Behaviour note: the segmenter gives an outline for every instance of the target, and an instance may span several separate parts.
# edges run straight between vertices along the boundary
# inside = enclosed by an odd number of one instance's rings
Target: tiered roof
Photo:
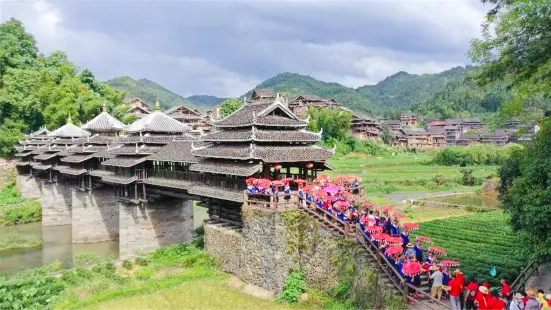
[[[252,93],[257,99],[246,104],[226,118],[212,123],[218,130],[201,137],[201,141],[210,143],[201,147],[193,146],[192,154],[203,159],[199,163],[191,165],[190,170],[241,176],[249,176],[261,170],[264,163],[302,162],[325,162],[334,152],[312,145],[321,139],[321,133],[315,133],[305,130],[309,120],[303,120],[289,110],[283,98],[277,95],[275,100],[266,101],[256,90]]]
[[[118,132],[124,129],[125,125],[117,119],[106,112],[104,106],[104,111],[97,116],[86,124],[82,126],[83,129],[88,130],[92,132],[102,132],[100,133],[109,132]]]
[[[169,116],[173,118],[182,122],[197,120],[199,120],[203,118],[201,114],[195,109],[192,110],[184,105],[180,105],[167,110],[164,113]]]
[[[130,133],[138,133],[142,132],[157,133],[182,133],[187,132],[192,129],[188,126],[159,111],[156,111],[140,119],[128,126],[127,126],[125,130]]]

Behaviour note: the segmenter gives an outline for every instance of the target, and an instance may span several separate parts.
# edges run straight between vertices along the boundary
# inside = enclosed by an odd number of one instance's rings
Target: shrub
[[[153,275],[154,275],[155,271],[153,268],[149,267],[144,267],[146,268],[141,268],[138,270],[137,271],[135,275],[137,279],[142,281],[150,279]]]
[[[128,270],[131,270],[133,267],[133,263],[129,260],[123,260],[122,265],[122,267]]]
[[[432,178],[432,181],[438,185],[442,185],[446,183],[447,182],[446,178],[442,175],[437,175]]]
[[[150,259],[146,257],[136,257],[135,262],[137,265],[142,266],[148,266],[150,262]]]
[[[510,155],[513,150],[521,148],[521,146],[515,145],[509,145],[502,147],[491,144],[485,144],[483,145],[474,145],[465,147],[455,146],[449,147],[441,150],[436,153],[433,159],[433,163],[437,164],[450,166],[455,165],[463,166],[480,165],[501,165]]]
[[[283,290],[277,297],[278,302],[295,303],[299,301],[302,294],[308,290],[308,286],[305,279],[305,275],[303,271],[297,270],[292,270],[289,276],[285,282],[285,285]]]

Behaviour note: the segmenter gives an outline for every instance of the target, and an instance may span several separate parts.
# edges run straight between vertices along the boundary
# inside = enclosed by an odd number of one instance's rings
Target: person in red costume
[[[502,299],[495,296],[489,299],[488,302],[489,309],[494,310],[507,310],[506,308],[506,304]]]
[[[461,303],[460,301],[462,290],[464,287],[461,280],[456,277],[454,277],[449,283],[449,291],[452,310],[461,310]]]
[[[485,286],[480,286],[479,289],[479,293],[476,298],[475,303],[477,306],[479,310],[493,310],[490,306],[489,301],[491,299],[488,295],[489,291],[487,287]]]
[[[466,280],[463,274],[460,269],[456,269],[454,272],[455,277],[461,285],[459,297],[460,301],[460,309],[463,309],[464,307],[465,300]]]
[[[500,281],[502,285],[501,296],[506,298],[510,298],[509,297],[511,293],[511,289],[509,285],[508,284],[505,279],[501,279],[501,281]]]
[[[477,294],[479,291],[479,285],[476,279],[471,279],[467,287],[466,306],[466,310],[474,310],[476,309],[475,304],[476,297],[478,296]]]

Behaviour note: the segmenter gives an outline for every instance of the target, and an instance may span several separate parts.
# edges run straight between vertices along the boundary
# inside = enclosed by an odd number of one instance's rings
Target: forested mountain
[[[393,109],[403,111],[409,109],[413,104],[427,100],[439,92],[445,91],[449,83],[459,83],[463,81],[467,75],[469,68],[460,67],[456,67],[436,74],[421,74],[423,75],[412,74],[402,71],[388,77],[382,81],[374,85],[368,85],[357,88],[357,91],[370,99],[371,102],[382,110]]]
[[[221,103],[227,99],[229,98],[223,98],[207,95],[193,95],[185,98],[193,103],[193,104],[207,108],[211,108]]]
[[[128,76],[119,76],[104,82],[108,85],[126,93],[126,98],[137,97],[142,99],[153,108],[155,104],[157,95],[159,99],[162,109],[165,110],[180,105],[184,105],[201,110],[205,110],[207,107],[201,104],[196,104],[185,98],[172,92],[171,91],[156,83],[147,79],[141,79],[135,80]]]
[[[259,84],[258,87],[267,88],[271,88],[291,98],[298,96],[300,94],[316,95],[325,98],[332,98],[344,104],[349,108],[373,113],[379,112],[379,108],[372,103],[368,98],[352,88],[346,87],[337,83],[329,83],[317,80],[309,76],[292,73],[281,73]]]
[[[128,109],[122,103],[124,94],[96,80],[93,74],[87,69],[80,71],[76,65],[69,61],[65,53],[57,51],[49,55],[44,55],[39,52],[34,36],[26,32],[21,22],[12,19],[0,25],[0,156],[12,155],[14,151],[13,145],[24,138],[23,133],[30,133],[44,126],[50,129],[55,129],[66,123],[69,114],[75,124],[84,123],[100,113],[103,105],[107,103],[109,111],[119,118],[123,117]]]

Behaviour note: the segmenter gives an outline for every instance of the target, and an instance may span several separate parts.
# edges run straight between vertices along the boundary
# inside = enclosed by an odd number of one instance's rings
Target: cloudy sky
[[[181,95],[206,94],[221,96],[238,96],[270,77],[282,72],[306,74],[325,81],[337,82],[352,87],[375,83],[399,71],[414,73],[434,73],[459,65],[468,64],[467,53],[470,39],[479,36],[480,25],[488,8],[476,0],[450,0],[292,1],[218,1],[106,0],[20,1],[0,0],[0,22],[14,17],[24,22],[28,30],[35,35],[41,51],[48,53],[55,50],[64,50],[81,69],[90,68],[102,81],[120,75],[150,79]]]

